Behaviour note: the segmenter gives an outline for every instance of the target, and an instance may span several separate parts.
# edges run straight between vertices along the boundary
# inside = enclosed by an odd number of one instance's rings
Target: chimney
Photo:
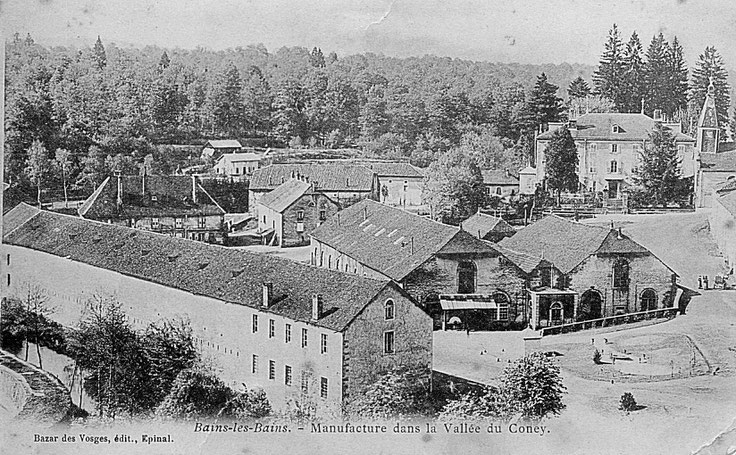
[[[662,121],[662,110],[660,109],[655,109],[654,112],[654,117],[653,117],[655,121]]]
[[[192,175],[191,177],[192,185],[192,191],[191,195],[192,199],[192,202],[196,204],[197,200],[197,183],[196,176]]]
[[[291,173],[291,179],[292,179],[296,178],[296,174],[294,170],[292,170]]]
[[[508,169],[506,169],[506,177],[510,177],[511,175],[510,170]]]
[[[262,305],[264,308],[268,308],[273,291],[273,283],[269,282],[265,282],[267,283],[263,283],[262,292]]]
[[[312,299],[312,320],[319,320],[323,313],[323,298],[321,294],[313,294]]]

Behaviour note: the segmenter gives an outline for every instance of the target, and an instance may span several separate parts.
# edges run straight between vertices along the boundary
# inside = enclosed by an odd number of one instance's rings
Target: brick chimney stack
[[[269,282],[265,282],[267,283],[263,283],[262,292],[262,307],[267,308],[269,307],[270,301],[272,297],[273,291],[273,283]]]
[[[321,294],[313,294],[312,299],[312,320],[319,320],[323,313],[323,298]]]

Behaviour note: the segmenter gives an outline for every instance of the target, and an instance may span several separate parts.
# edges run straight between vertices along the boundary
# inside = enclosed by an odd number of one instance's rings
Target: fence
[[[630,313],[583,321],[542,328],[540,332],[542,336],[549,335],[573,332],[581,330],[596,328],[607,327],[652,319],[665,318],[674,318],[679,310],[677,307],[671,307],[652,310]]]

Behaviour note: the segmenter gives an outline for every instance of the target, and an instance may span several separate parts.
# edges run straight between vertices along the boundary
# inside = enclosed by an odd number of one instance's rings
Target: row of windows
[[[284,327],[284,337],[285,343],[290,343],[292,340],[292,324],[286,323]],[[328,335],[323,333],[324,334],[320,334],[320,354],[327,354],[327,345]],[[308,328],[301,328],[301,347],[305,349],[308,345]],[[252,314],[252,333],[257,333],[259,330],[259,314]],[[275,319],[269,319],[268,332],[268,338],[275,338]]]
[[[284,365],[284,385],[289,386],[293,386],[293,368],[289,365]],[[303,370],[301,378],[301,388],[304,393],[309,393],[309,384],[311,376],[310,372]],[[276,368],[277,369],[275,360],[269,360],[268,365],[268,380],[277,380]],[[327,398],[328,394],[328,379],[324,377],[320,377],[320,394],[321,398]],[[252,374],[257,374],[259,370],[259,356],[253,353],[251,363],[251,370]]]
[[[319,221],[322,222],[326,220],[327,218],[326,210],[320,210],[319,213]],[[297,221],[300,222],[304,221],[304,211],[302,210],[298,210],[296,214],[297,216]],[[264,223],[265,221],[265,216],[264,218]]]
[[[161,226],[160,218],[156,217],[151,217],[151,229],[159,229]],[[174,218],[174,224],[176,229],[183,229],[184,225],[183,224],[183,219],[179,218]],[[201,215],[198,219],[198,228],[206,228],[206,218]],[[129,222],[129,226],[135,226],[135,219],[131,219]]]

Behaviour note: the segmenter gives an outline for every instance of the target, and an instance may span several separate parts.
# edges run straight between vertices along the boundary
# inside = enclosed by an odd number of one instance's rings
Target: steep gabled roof
[[[318,190],[327,191],[349,191],[364,192],[373,190],[375,173],[363,165],[343,164],[274,164],[254,171],[250,184],[250,189],[257,191],[266,191],[274,189],[297,174],[308,177],[308,182],[318,184]]]
[[[258,154],[251,152],[245,153],[225,153],[218,158],[217,162],[221,161],[225,161],[231,163],[244,162],[259,161],[262,156]]]
[[[396,281],[400,281],[435,254],[451,255],[456,254],[498,255],[491,245],[477,239],[456,227],[442,224],[420,216],[370,200],[364,200],[339,212],[313,231],[312,238],[323,243]]]
[[[708,128],[712,128],[716,129],[719,128],[714,94],[715,90],[712,83],[708,88],[703,106],[699,118],[698,127]]]
[[[511,250],[500,245],[496,244],[495,246],[502,255],[524,272],[528,274],[530,273],[542,263],[546,263],[549,262],[540,258],[542,257],[537,257]]]
[[[609,140],[644,140],[648,138],[649,132],[653,131],[656,123],[654,119],[644,114],[638,113],[589,113],[579,117],[577,121],[577,127],[569,130],[574,139]],[[695,142],[695,139],[678,131],[672,131],[676,141]],[[550,130],[539,135],[536,139],[547,140],[551,139],[554,130]],[[613,132],[613,125],[619,126],[618,133]]]
[[[398,288],[395,284],[311,266],[270,255],[264,255],[93,221],[52,212],[42,211],[21,203],[4,218],[5,243],[50,254],[159,284],[234,304],[247,306],[338,331],[344,330],[359,313],[387,286]],[[313,294],[322,294],[326,314],[317,321],[310,321]],[[268,310],[262,307],[262,283],[273,283],[273,298]]]
[[[573,222],[554,215],[550,215],[520,230],[513,236],[502,240],[499,244],[503,247],[531,256],[538,257],[548,260],[563,273],[567,273],[599,249],[609,233],[608,229]]]
[[[265,194],[259,199],[258,203],[261,204],[278,212],[282,212],[291,205],[298,199],[310,190],[312,184],[296,179],[291,179],[273,190]]]
[[[716,197],[715,200],[725,208],[732,216],[736,218],[736,191],[732,191],[724,194],[720,197]]]
[[[563,273],[568,273],[585,260],[592,255],[652,255],[650,251],[624,234],[619,230],[587,225],[567,220],[554,215],[550,215],[535,223],[521,230],[512,237],[504,239],[499,243],[502,254],[507,249],[530,256],[548,261]]]
[[[363,165],[375,172],[380,177],[405,177],[420,178],[424,177],[423,171],[407,162],[365,162]]]
[[[122,205],[118,207],[118,192],[117,177],[108,177],[83,204],[78,210],[80,216],[93,219],[103,219],[123,217],[179,216],[218,215],[226,213],[193,176],[176,175],[172,176],[152,175],[144,176],[121,176],[120,181],[122,188]]]
[[[483,178],[483,183],[487,185],[519,185],[519,176],[513,172],[505,170],[500,170],[496,169],[494,170],[483,170],[481,171]]]
[[[225,148],[225,149],[236,148],[241,149],[242,147],[241,143],[237,140],[210,140],[204,145],[204,149],[209,147],[214,149],[218,149]]]
[[[485,237],[488,233],[493,232],[504,234],[509,233],[516,233],[516,229],[500,218],[478,212],[466,220],[462,222],[461,226],[466,231],[481,238]]]

